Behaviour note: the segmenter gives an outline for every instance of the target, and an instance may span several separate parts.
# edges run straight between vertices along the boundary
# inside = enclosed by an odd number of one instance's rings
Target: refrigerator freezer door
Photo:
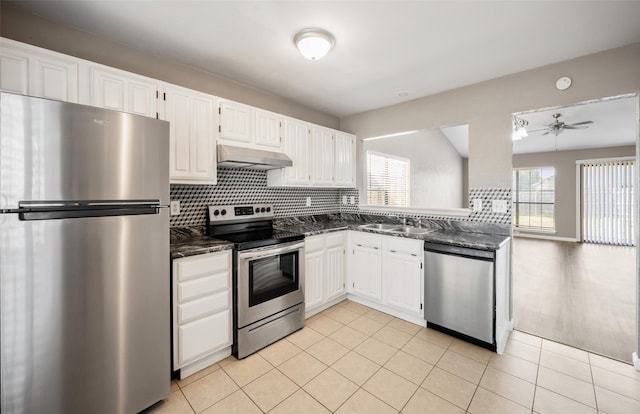
[[[0,112],[2,127],[0,131],[0,210],[16,209],[20,201],[95,200],[142,200],[159,199],[162,205],[168,205],[169,193],[168,167],[169,163],[169,123],[155,119],[98,108],[0,92]]]
[[[17,214],[0,215],[2,231],[0,235],[1,325],[2,369],[1,373],[2,413],[10,414],[43,413],[58,414],[83,413],[126,414],[135,413],[168,396],[170,381],[170,337],[168,209],[162,208],[159,214],[27,221],[20,221]]]

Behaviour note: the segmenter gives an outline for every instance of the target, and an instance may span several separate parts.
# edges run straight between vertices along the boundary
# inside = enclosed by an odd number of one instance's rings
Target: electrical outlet
[[[170,203],[170,215],[173,216],[180,215],[180,201],[178,200],[172,200]]]
[[[482,199],[474,199],[472,200],[473,206],[473,211],[477,212],[481,212],[482,210]]]
[[[342,197],[342,204],[346,205],[347,203],[347,197],[346,195]]]
[[[354,196],[350,196],[350,204],[353,205],[355,204],[355,198]]]
[[[309,207],[311,206],[311,197],[306,197],[306,206]]]
[[[507,200],[492,200],[492,212],[495,213],[507,213]]]

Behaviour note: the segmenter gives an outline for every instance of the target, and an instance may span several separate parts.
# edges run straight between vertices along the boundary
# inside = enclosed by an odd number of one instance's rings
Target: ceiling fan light
[[[316,28],[309,29],[305,29],[297,33],[294,38],[294,42],[302,55],[309,60],[319,60],[327,54],[335,44],[335,40],[331,34],[325,30]]]

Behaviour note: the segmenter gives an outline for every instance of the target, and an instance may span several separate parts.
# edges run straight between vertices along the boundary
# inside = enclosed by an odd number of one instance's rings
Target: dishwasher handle
[[[470,248],[426,242],[424,246],[425,251],[456,256],[460,256],[475,259],[489,261],[493,261],[495,258],[495,252]]]

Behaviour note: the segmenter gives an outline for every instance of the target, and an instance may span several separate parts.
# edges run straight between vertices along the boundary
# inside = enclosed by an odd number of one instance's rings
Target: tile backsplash
[[[170,185],[170,200],[180,200],[181,206],[181,214],[170,218],[170,227],[204,225],[206,221],[206,210],[209,205],[229,205],[267,203],[273,204],[275,216],[280,217],[333,213],[339,212],[339,201],[340,189],[288,188],[278,188],[266,187],[266,171],[219,168],[217,177],[218,185]],[[306,197],[311,197],[311,207],[306,207]]]
[[[266,185],[266,171],[218,168],[218,185],[170,185],[170,199],[181,201],[181,214],[170,218],[170,227],[196,226],[205,224],[207,205],[234,205],[248,203],[269,203],[274,205],[275,217],[285,217],[337,213],[349,213],[380,214],[380,212],[359,210],[358,189],[303,188],[273,188]],[[412,214],[408,214],[409,217],[511,225],[511,189],[470,189],[470,200],[483,199],[483,211],[475,212],[465,218]],[[491,200],[507,200],[507,213],[492,213],[491,208]],[[348,203],[353,196],[355,204],[343,204],[342,200],[346,195]],[[311,197],[311,207],[306,206],[306,198]]]

